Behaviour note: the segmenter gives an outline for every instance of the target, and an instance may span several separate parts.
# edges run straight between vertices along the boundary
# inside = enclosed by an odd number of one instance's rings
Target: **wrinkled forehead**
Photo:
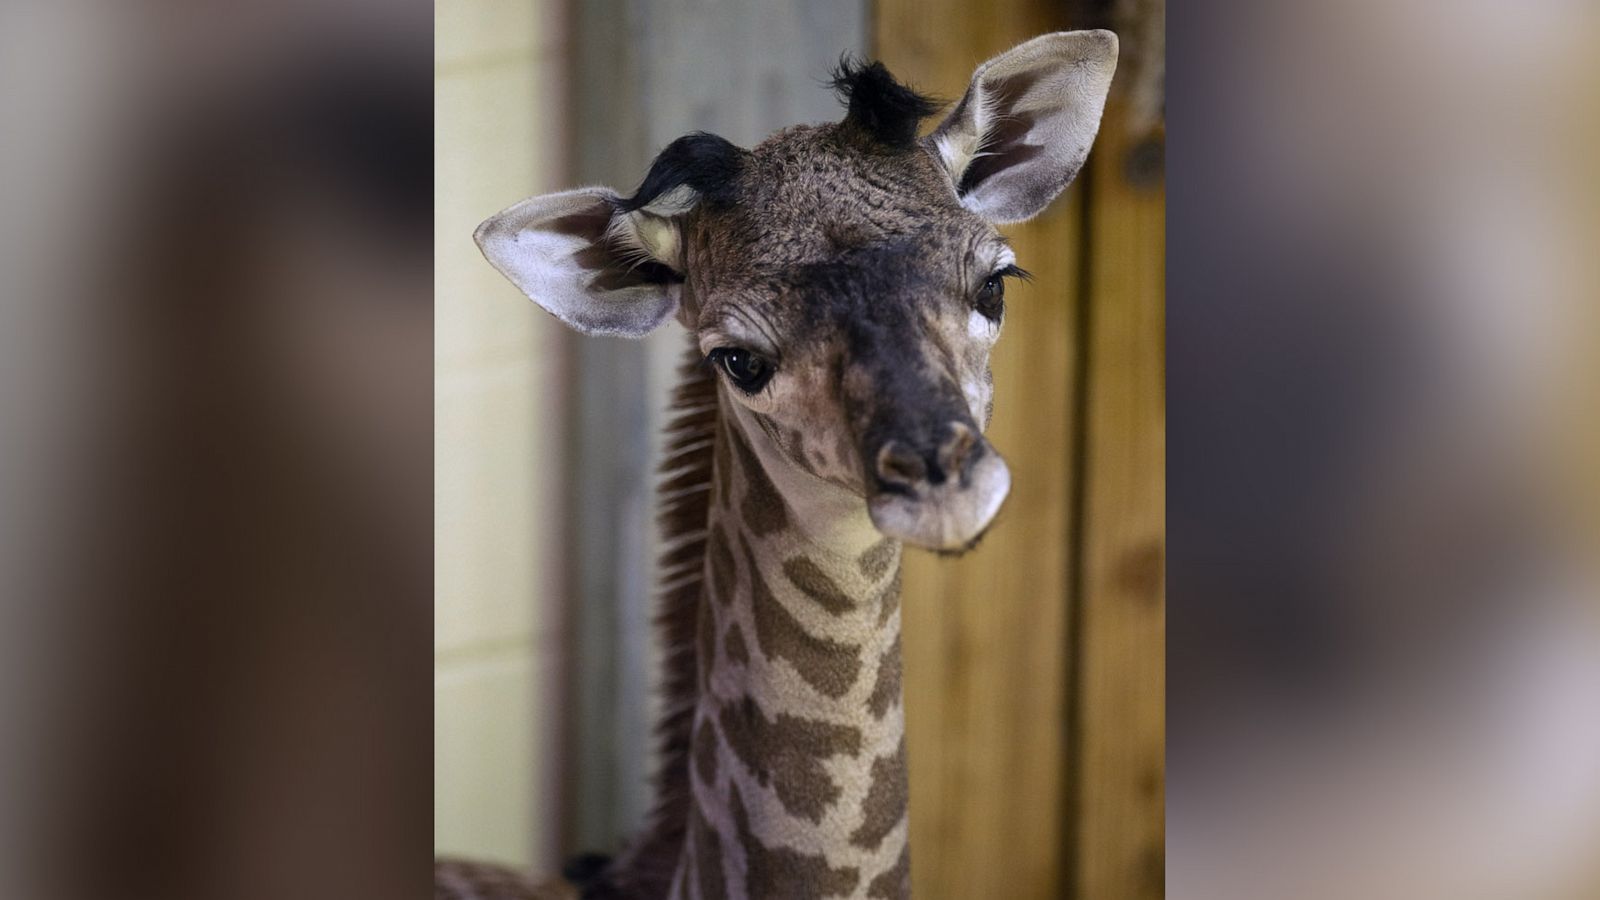
[[[767,312],[811,318],[826,315],[887,313],[896,298],[916,297],[956,286],[978,268],[990,267],[1010,252],[993,226],[961,206],[933,157],[918,146],[896,153],[871,152],[838,137],[828,125],[787,129],[755,148],[738,186],[737,201],[696,217],[698,255],[693,273],[703,317],[728,312],[728,305],[779,304],[784,308]]]

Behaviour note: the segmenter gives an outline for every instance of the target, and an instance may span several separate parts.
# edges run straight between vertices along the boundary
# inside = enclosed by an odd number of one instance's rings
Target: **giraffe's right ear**
[[[587,188],[536,197],[523,201],[484,221],[473,236],[488,261],[533,301],[582,333],[640,338],[670,318],[678,307],[682,267],[678,224],[674,219],[643,210],[624,211],[616,194],[605,188]]]

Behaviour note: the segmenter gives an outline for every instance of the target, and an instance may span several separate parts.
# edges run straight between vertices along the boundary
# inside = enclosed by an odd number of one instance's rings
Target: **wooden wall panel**
[[[1000,519],[978,550],[955,562],[908,551],[903,608],[911,787],[913,881],[917,898],[1055,898],[1066,885],[1063,867],[1066,675],[1074,389],[1079,199],[1074,190],[1033,223],[1008,229],[1022,265],[1037,274],[1037,281],[1008,294],[1007,320],[993,359],[997,405],[989,436],[1011,466],[1014,487]],[[975,66],[991,55],[1036,34],[1059,29],[1058,6],[1039,0],[1005,0],[984,4],[946,0],[878,0],[875,11],[875,55],[911,84],[950,100],[960,97]]]
[[[1087,176],[1088,305],[1085,318],[1086,362],[1081,592],[1075,621],[1073,786],[1075,897],[1156,899],[1164,894],[1165,580],[1165,257],[1164,184],[1132,185],[1126,176],[1130,144],[1123,104],[1114,100],[1107,110]]]

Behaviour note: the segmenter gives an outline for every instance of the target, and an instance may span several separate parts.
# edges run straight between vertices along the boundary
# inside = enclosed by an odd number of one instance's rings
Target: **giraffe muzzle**
[[[875,490],[868,499],[868,512],[875,526],[885,535],[919,547],[942,552],[962,552],[971,548],[993,521],[1010,490],[1010,471],[1003,460],[974,428],[960,421],[948,425],[941,441],[933,448],[919,448],[898,438],[885,441],[872,456]]]

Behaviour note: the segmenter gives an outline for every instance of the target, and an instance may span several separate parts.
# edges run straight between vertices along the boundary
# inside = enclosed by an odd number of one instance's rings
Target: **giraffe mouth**
[[[932,484],[925,481],[901,490],[881,492],[868,499],[868,512],[874,526],[885,535],[911,545],[946,554],[960,554],[972,548],[994,520],[1009,492],[1010,476],[1008,468],[997,452],[984,453],[963,479]]]

